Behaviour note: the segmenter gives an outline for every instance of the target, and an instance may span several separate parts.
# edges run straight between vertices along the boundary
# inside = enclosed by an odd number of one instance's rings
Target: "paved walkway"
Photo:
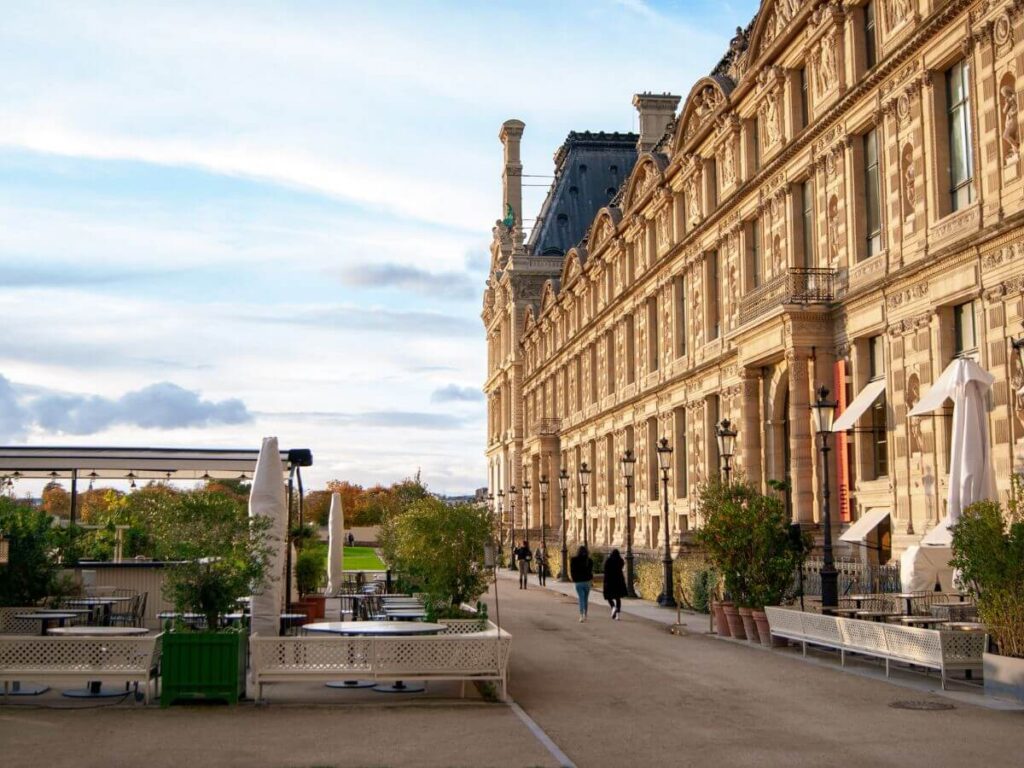
[[[510,687],[513,697],[576,766],[636,765],[814,767],[837,765],[903,768],[979,765],[1018,766],[1024,745],[1024,713],[985,709],[930,693],[939,687],[936,677],[909,685],[843,672],[829,662],[809,663],[793,653],[783,653],[707,636],[707,616],[686,616],[679,634],[668,633],[665,623],[675,623],[675,612],[629,600],[622,621],[611,621],[607,605],[593,592],[589,621],[578,624],[575,600],[567,595],[571,586],[549,582],[550,589],[537,588],[535,578],[527,591],[518,590],[511,574],[501,575],[499,607],[502,623],[514,636]],[[905,700],[927,700],[955,706],[947,711],[910,711],[889,706]]]

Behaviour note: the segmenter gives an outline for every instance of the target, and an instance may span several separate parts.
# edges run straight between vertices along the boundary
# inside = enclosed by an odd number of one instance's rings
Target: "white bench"
[[[884,660],[887,677],[892,662],[909,664],[940,671],[942,689],[946,687],[947,672],[982,670],[982,653],[987,646],[987,637],[984,633],[944,631],[873,622],[843,617],[835,617],[777,607],[767,607],[766,611],[772,635],[799,642],[805,655],[808,644],[833,648],[840,652],[841,665],[845,666],[845,653],[859,653]]]
[[[7,698],[10,683],[21,680],[58,681],[77,680],[130,684],[145,683],[145,703],[151,699],[151,681],[158,680],[161,635],[134,636],[130,637],[48,636],[2,634],[0,638],[0,680],[4,685],[4,694]]]
[[[257,700],[263,700],[263,685],[276,682],[326,682],[339,679],[404,680],[454,680],[462,682],[461,695],[465,696],[465,683],[469,681],[492,681],[499,684],[501,699],[507,698],[507,671],[512,636],[489,623],[489,630],[472,632],[452,632],[434,636],[376,637],[305,635],[286,637],[263,637],[255,634],[250,640],[251,665]]]

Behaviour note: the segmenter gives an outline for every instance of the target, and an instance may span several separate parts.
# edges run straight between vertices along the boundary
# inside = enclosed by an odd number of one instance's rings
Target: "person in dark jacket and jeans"
[[[529,564],[532,560],[532,553],[530,548],[528,542],[524,540],[521,546],[514,551],[514,556],[518,566],[519,580],[519,589],[527,589],[527,577],[529,570]]]
[[[593,567],[588,548],[584,546],[580,546],[576,555],[570,559],[570,578],[574,583],[578,598],[579,610],[579,622],[585,622],[587,614],[589,595],[593,578]]]
[[[611,608],[611,618],[617,620],[621,611],[621,599],[627,596],[628,592],[623,571],[624,561],[617,549],[613,549],[604,564],[603,596]]]

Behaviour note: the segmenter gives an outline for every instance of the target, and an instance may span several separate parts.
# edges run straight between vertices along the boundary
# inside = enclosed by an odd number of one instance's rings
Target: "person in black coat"
[[[590,589],[593,578],[593,566],[587,546],[580,546],[576,555],[571,558],[569,563],[570,577],[574,583],[578,598],[579,612],[579,619],[581,623],[586,621]]]
[[[603,596],[611,608],[611,618],[617,620],[621,611],[621,599],[627,596],[628,592],[623,571],[624,561],[617,549],[613,549],[604,564],[604,573]]]

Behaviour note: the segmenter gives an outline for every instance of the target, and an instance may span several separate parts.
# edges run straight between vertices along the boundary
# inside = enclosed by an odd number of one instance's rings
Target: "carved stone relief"
[[[886,4],[887,16],[887,26],[890,31],[894,30],[907,21],[911,14],[912,10],[911,6],[912,4],[911,0],[888,0]]]
[[[837,73],[835,43],[834,33],[824,36],[820,42],[817,58],[818,65],[816,82],[818,95],[826,94],[836,83],[838,78]]]
[[[913,147],[908,143],[904,148],[901,157],[901,187],[903,192],[904,214],[904,218],[908,218],[913,215],[916,204],[916,176],[913,159]]]
[[[780,141],[782,134],[781,118],[778,106],[779,92],[773,92],[766,97],[762,110],[765,133],[765,148],[771,147]]]
[[[1014,165],[1019,161],[1020,146],[1017,99],[1014,76],[1010,73],[1006,73],[1001,81],[999,99],[1001,140],[1004,167]]]
[[[734,138],[730,136],[726,141],[723,149],[722,158],[722,180],[724,185],[728,186],[736,183],[736,169],[735,146]]]
[[[838,199],[836,195],[832,195],[828,201],[827,212],[827,231],[829,258],[831,263],[838,259],[840,250],[839,216],[838,203]]]

